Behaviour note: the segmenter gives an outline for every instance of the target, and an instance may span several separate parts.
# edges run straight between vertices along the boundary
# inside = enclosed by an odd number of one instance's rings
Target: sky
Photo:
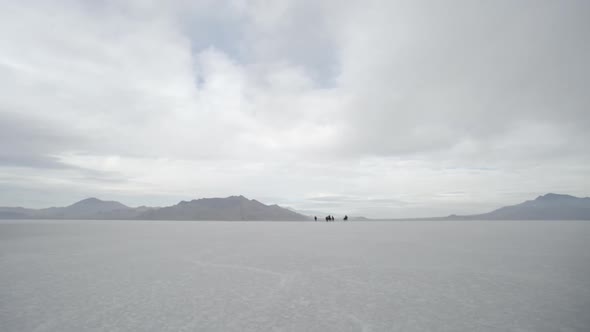
[[[131,206],[165,206],[196,198],[238,195],[307,212],[376,217],[416,217],[480,213],[552,192],[590,197],[590,1],[499,0],[495,1],[334,1],[328,0],[216,1],[70,1],[0,0],[0,206],[50,207],[67,205],[87,197],[116,200]]]

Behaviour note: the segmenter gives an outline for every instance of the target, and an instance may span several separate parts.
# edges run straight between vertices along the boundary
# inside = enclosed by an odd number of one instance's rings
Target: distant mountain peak
[[[82,203],[92,203],[103,202],[103,201],[97,198],[93,197],[88,197],[90,198],[83,199],[73,204]]]
[[[310,220],[305,216],[283,208],[277,205],[266,205],[256,200],[250,200],[242,195],[234,196],[236,195],[223,198],[204,198],[187,202],[183,201],[176,205],[165,207],[142,214],[141,218],[148,219],[171,220],[254,220],[297,221]]]
[[[242,195],[234,195],[227,197],[227,199],[242,200],[250,201],[249,200],[249,199]]]
[[[123,204],[115,201],[107,201],[99,199],[94,197],[90,197],[77,202],[69,206],[89,205],[103,204],[105,205],[107,204],[124,206],[127,207]]]
[[[537,197],[536,200],[547,200],[566,199],[574,199],[578,198],[570,195],[562,194],[550,193],[546,193],[548,194],[542,195]]]
[[[590,220],[590,199],[577,197],[563,194],[548,193],[533,200],[527,201],[519,204],[503,207],[490,212],[478,215],[466,216],[461,218],[474,219],[505,220]]]

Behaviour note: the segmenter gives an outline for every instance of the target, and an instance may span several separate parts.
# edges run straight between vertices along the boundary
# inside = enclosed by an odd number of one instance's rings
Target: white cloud
[[[17,200],[3,192],[0,205],[53,205],[78,195],[99,195],[136,203],[168,204],[179,198],[241,194],[302,209],[323,209],[374,216],[407,216],[477,212],[553,190],[588,196],[587,141],[590,67],[586,60],[590,54],[586,3],[512,2],[442,4],[415,2],[318,2],[285,0],[276,2],[237,1],[159,2],[16,2],[6,5],[0,13],[0,127],[0,182],[15,193],[21,187]],[[311,198],[334,197],[328,202]]]

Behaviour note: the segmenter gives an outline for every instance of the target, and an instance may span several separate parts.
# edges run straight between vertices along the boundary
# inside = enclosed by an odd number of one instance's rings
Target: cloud
[[[4,6],[0,19],[0,179],[6,188],[27,187],[20,200],[52,205],[55,198],[42,194],[64,185],[60,200],[85,191],[130,201],[169,202],[173,199],[241,194],[303,209],[330,208],[333,213],[351,210],[367,216],[409,216],[473,212],[556,190],[587,196],[589,150],[585,146],[589,124],[590,32],[587,2],[499,1],[481,4],[461,0],[451,5],[419,1],[281,1],[174,1],[170,2],[120,1],[86,2],[15,2]],[[16,205],[5,193],[0,204]]]
[[[576,6],[544,4],[539,6],[528,4],[499,2],[492,5],[462,2],[451,9],[442,4],[397,6],[394,2],[390,10],[376,5],[354,13],[355,23],[348,29],[342,29],[343,69],[340,83],[349,88],[356,97],[354,108],[362,111],[347,112],[354,124],[350,142],[358,152],[385,155],[446,150],[464,141],[475,141],[481,144],[493,144],[507,134],[530,125],[549,124],[561,132],[582,131],[589,119],[585,109],[589,99],[579,89],[586,85],[588,66],[585,58],[588,53],[587,21]]]

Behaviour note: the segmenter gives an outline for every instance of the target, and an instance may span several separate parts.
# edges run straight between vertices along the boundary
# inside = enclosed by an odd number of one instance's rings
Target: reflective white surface
[[[0,226],[0,331],[325,331],[586,331],[590,325],[590,222],[555,221],[359,222],[279,222],[71,221],[1,221]]]

